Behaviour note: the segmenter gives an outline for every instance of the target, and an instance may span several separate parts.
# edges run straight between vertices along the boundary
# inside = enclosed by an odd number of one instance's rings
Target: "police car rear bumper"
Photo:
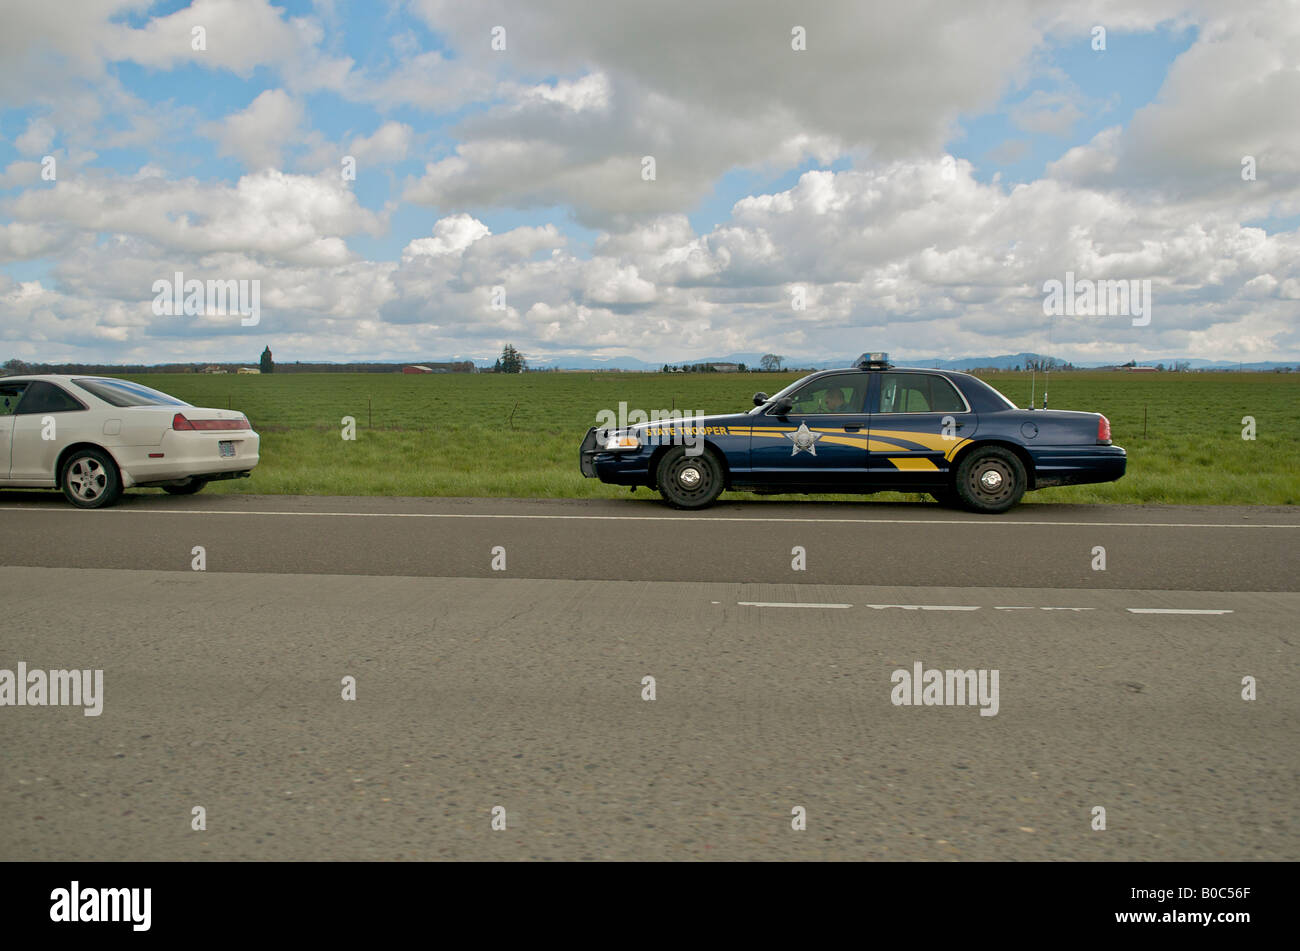
[[[1069,485],[1100,483],[1118,480],[1126,473],[1126,452],[1122,447],[1100,445],[1085,447],[1067,447],[1031,450],[1035,468],[1034,488]]]

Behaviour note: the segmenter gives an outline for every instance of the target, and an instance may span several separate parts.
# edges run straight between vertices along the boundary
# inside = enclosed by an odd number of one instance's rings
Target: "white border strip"
[[[721,522],[822,524],[869,524],[936,525],[988,527],[1055,526],[1100,528],[1278,529],[1300,529],[1300,524],[1151,523],[1024,520],[1020,521],[993,521],[985,518],[956,520],[940,519],[879,519],[774,517],[587,515],[344,512],[328,512],[150,509],[112,507],[94,512],[137,515],[323,517],[459,519],[584,520],[611,521],[652,521],[683,525],[694,525]],[[0,506],[0,511],[57,512],[80,514],[84,511],[68,505],[52,506]]]

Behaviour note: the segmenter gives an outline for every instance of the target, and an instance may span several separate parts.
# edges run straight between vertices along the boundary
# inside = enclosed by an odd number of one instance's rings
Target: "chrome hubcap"
[[[76,460],[71,467],[69,475],[69,480],[75,494],[79,497],[88,501],[97,498],[103,491],[107,482],[106,472],[95,460],[87,457],[83,457]]]
[[[991,469],[981,474],[980,479],[981,486],[988,491],[995,491],[1001,487],[1003,480],[1001,473],[995,470]]]
[[[696,467],[689,467],[682,470],[679,476],[679,481],[685,488],[694,488],[701,482],[701,473]]]

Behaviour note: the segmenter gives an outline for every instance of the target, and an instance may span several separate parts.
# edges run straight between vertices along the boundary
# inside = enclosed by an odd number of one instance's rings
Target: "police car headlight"
[[[620,435],[612,435],[606,439],[604,447],[605,451],[614,451],[635,449],[640,448],[641,443],[638,437],[630,434],[622,434]]]

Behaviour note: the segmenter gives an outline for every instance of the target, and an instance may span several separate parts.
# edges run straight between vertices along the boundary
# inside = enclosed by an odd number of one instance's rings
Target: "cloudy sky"
[[[819,361],[881,348],[899,355],[963,356],[1036,350],[1079,361],[1181,357],[1287,361],[1300,357],[1300,2],[958,0],[954,2],[518,0],[193,0],[0,0],[0,360],[126,362],[252,360],[269,344],[279,360],[493,359],[507,341],[538,362],[628,356],[654,362],[768,351]],[[1151,281],[1151,321],[1044,314],[1044,282],[1077,279]],[[155,315],[155,282],[181,272],[186,280],[260,280],[260,322],[252,327],[231,314]]]

